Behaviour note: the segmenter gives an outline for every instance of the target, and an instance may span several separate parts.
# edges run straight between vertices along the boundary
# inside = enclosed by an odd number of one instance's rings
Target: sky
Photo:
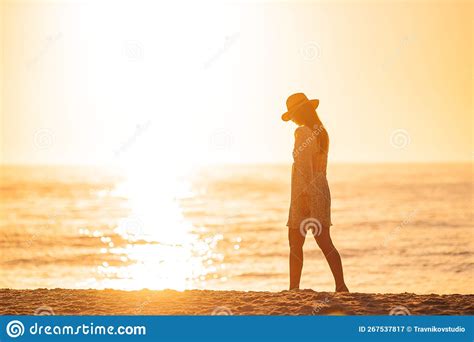
[[[330,162],[455,162],[472,160],[473,99],[473,3],[469,1],[413,1],[409,3],[394,1],[278,1],[257,2],[101,1],[16,1],[4,0],[0,8],[1,84],[1,164],[87,164],[142,163],[153,160],[160,164],[173,163],[177,165],[225,163],[278,163],[291,161],[294,125],[280,121],[288,95],[298,92],[320,100],[318,112],[330,135]]]

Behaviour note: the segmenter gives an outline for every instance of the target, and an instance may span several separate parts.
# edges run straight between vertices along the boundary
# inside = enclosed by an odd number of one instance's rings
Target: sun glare
[[[183,290],[191,288],[203,287],[208,274],[213,272],[212,264],[206,263],[213,255],[213,249],[216,239],[200,240],[193,225],[184,219],[179,204],[179,200],[192,195],[186,183],[179,180],[175,174],[168,174],[162,169],[158,169],[136,172],[129,168],[125,179],[116,189],[114,195],[126,198],[131,213],[120,221],[114,232],[127,242],[124,246],[116,246],[108,240],[104,241],[109,243],[108,248],[104,248],[102,252],[120,256],[121,263],[117,265],[103,264],[98,267],[99,279],[91,280],[97,288],[116,288],[128,290],[145,288],[156,289],[168,289]]]

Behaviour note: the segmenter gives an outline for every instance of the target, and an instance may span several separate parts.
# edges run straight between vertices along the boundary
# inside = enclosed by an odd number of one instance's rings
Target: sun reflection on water
[[[191,288],[204,288],[208,278],[214,279],[218,270],[215,261],[223,260],[221,255],[214,253],[216,245],[222,236],[217,235],[209,238],[201,239],[196,228],[184,219],[178,200],[194,195],[189,191],[190,185],[172,176],[164,178],[161,170],[159,176],[146,172],[132,174],[116,188],[115,195],[125,198],[130,208],[130,214],[119,221],[113,232],[124,241],[115,245],[112,238],[105,236],[100,237],[105,246],[100,252],[116,257],[114,264],[105,262],[97,268],[98,278],[91,280],[96,288],[113,288],[131,290],[146,288],[158,290],[165,289],[185,290]]]

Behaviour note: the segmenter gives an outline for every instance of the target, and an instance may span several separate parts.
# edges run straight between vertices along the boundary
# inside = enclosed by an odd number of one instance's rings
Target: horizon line
[[[442,161],[432,160],[434,161],[387,161],[383,162],[379,161],[337,161],[328,163],[328,167],[331,165],[392,165],[417,165],[440,164],[472,164],[474,160],[464,160]],[[114,167],[123,167],[124,165],[112,164],[74,163],[0,163],[0,167],[107,167],[105,168]],[[291,161],[286,162],[282,161],[277,162],[246,162],[242,163],[234,162],[223,162],[203,163],[189,164],[185,166],[195,166],[199,167],[214,166],[239,166],[262,165],[292,165]]]

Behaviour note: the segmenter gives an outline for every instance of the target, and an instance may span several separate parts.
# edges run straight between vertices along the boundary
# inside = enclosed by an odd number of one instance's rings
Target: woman
[[[303,260],[303,246],[307,231],[311,230],[329,265],[335,280],[336,292],[349,292],[344,280],[342,265],[340,256],[333,244],[330,235],[331,218],[330,209],[331,199],[326,175],[329,141],[328,134],[316,112],[320,100],[310,100],[302,93],[297,93],[290,96],[287,101],[287,112],[281,116],[284,121],[292,121],[299,126],[295,132],[295,144],[293,152],[294,161],[292,170],[291,193],[291,202],[288,219],[290,254],[290,290],[299,289]]]

